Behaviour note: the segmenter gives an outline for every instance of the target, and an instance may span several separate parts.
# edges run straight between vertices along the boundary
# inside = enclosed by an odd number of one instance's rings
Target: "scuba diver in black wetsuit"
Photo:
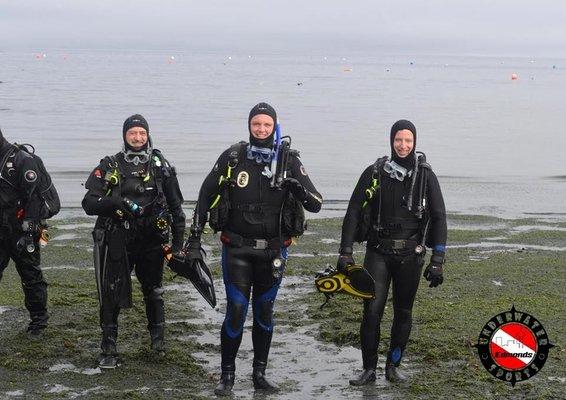
[[[10,259],[14,260],[17,272],[20,276],[25,299],[25,305],[30,314],[30,321],[27,331],[33,336],[40,336],[47,325],[48,318],[47,307],[47,284],[44,279],[40,266],[40,250],[39,241],[44,225],[43,220],[51,217],[59,211],[60,207],[59,197],[41,160],[28,149],[29,145],[18,145],[8,143],[0,130],[0,282],[4,270],[8,265]]]
[[[291,236],[296,236],[289,224],[286,201],[291,195],[300,207],[312,212],[319,212],[323,200],[312,183],[295,151],[290,150],[285,176],[277,186],[272,165],[282,154],[276,151],[278,134],[274,134],[277,120],[276,111],[267,103],[258,103],[250,112],[248,121],[249,143],[241,142],[224,151],[203,183],[200,190],[189,241],[189,251],[200,248],[200,235],[207,219],[207,212],[211,212],[210,225],[217,231],[221,230],[223,279],[226,287],[227,307],[225,319],[221,329],[221,380],[214,392],[220,396],[230,395],[234,382],[236,357],[240,344],[252,289],[253,326],[252,335],[254,353],[253,376],[254,388],[267,391],[277,391],[277,386],[267,380],[265,374],[273,330],[273,306],[281,282]]]
[[[118,361],[116,346],[119,309],[131,307],[131,270],[134,269],[141,286],[144,297],[152,350],[161,355],[164,351],[164,309],[162,281],[164,257],[162,246],[168,241],[171,231],[173,256],[178,255],[182,248],[185,225],[185,215],[181,207],[183,202],[175,170],[157,149],[153,149],[147,121],[139,114],[127,118],[123,126],[123,150],[115,155],[105,157],[90,175],[85,185],[88,190],[81,204],[88,215],[99,215],[93,232],[94,242],[94,259],[100,305],[100,321],[102,333],[100,368],[116,368]]]
[[[364,265],[375,281],[375,300],[364,300],[364,311],[360,330],[363,365],[363,373],[358,378],[350,380],[350,384],[358,386],[375,381],[378,349],[380,334],[380,325],[391,281],[392,283],[394,316],[391,334],[391,340],[385,368],[386,379],[392,382],[401,382],[406,378],[397,370],[408,340],[412,323],[412,307],[419,283],[421,270],[424,263],[425,245],[432,248],[432,255],[424,275],[432,288],[442,284],[447,232],[445,207],[438,180],[427,163],[423,153],[415,153],[417,135],[415,126],[408,120],[399,120],[392,126],[390,135],[391,159],[383,157],[363,172],[352,194],[343,223],[340,253],[337,265],[338,269],[344,269],[346,265],[353,264],[352,248],[353,242],[367,240],[367,244]],[[364,211],[367,217],[364,222]]]

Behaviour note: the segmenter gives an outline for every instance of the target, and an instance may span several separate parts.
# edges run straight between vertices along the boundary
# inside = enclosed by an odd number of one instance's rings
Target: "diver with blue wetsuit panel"
[[[200,249],[200,235],[207,220],[207,213],[211,211],[210,225],[217,231],[222,231],[222,267],[227,299],[226,315],[221,330],[221,380],[214,392],[219,396],[230,395],[234,383],[235,371],[235,361],[242,338],[242,333],[251,295],[253,314],[252,338],[254,351],[253,376],[254,389],[274,392],[278,387],[265,378],[265,373],[273,330],[273,307],[281,282],[291,236],[297,236],[287,224],[297,216],[288,217],[288,199],[290,194],[306,211],[319,212],[323,200],[312,183],[296,152],[289,151],[285,171],[277,185],[272,165],[277,164],[277,157],[283,157],[279,150],[281,144],[274,134],[277,120],[276,112],[269,104],[259,103],[250,110],[248,121],[249,143],[241,142],[224,151],[204,181],[200,190],[188,245],[190,258],[192,249]]]

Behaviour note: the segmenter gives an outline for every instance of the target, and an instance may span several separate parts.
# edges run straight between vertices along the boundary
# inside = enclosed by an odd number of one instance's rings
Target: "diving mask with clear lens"
[[[404,180],[406,176],[411,176],[412,172],[413,171],[409,171],[405,168],[398,164],[394,161],[388,161],[384,163],[383,169],[391,178],[396,179],[400,181]]]
[[[137,166],[139,164],[145,164],[150,160],[151,150],[149,147],[147,150],[141,151],[135,151],[128,149],[124,149],[122,152],[124,156],[125,162],[132,163]]]
[[[251,145],[247,147],[247,158],[251,160],[255,160],[258,164],[263,163],[267,163],[271,162],[273,155],[273,150],[270,148],[264,148]]]

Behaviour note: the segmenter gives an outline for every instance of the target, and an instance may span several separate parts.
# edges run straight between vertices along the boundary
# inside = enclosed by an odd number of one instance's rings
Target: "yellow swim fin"
[[[326,269],[315,276],[315,284],[317,289],[327,297],[327,302],[334,294],[342,292],[363,299],[375,299],[375,281],[363,266],[354,264],[346,266],[346,272],[338,272],[335,267],[328,265]]]

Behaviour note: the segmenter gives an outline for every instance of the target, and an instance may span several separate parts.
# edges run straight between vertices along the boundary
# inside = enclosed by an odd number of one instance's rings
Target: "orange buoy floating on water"
[[[518,80],[518,75],[516,73],[512,73],[511,76],[511,80]]]

